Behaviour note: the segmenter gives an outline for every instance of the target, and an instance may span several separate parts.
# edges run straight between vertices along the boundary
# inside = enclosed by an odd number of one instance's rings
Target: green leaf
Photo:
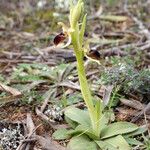
[[[58,129],[58,130],[54,132],[52,136],[55,140],[60,140],[67,139],[71,136],[67,133],[69,131],[66,129]]]
[[[139,146],[143,145],[144,144],[139,141],[133,138],[125,138],[125,140],[129,143],[127,144]]]
[[[124,138],[120,135],[117,136],[113,137],[112,137],[103,141],[95,141],[102,150],[118,150],[116,149],[121,150],[130,150],[130,147]]]
[[[83,42],[84,35],[85,31],[86,23],[86,16],[88,15],[84,15],[81,28],[79,36],[79,38],[81,46],[82,46]]]
[[[100,130],[102,130],[108,125],[109,121],[115,120],[114,119],[114,113],[110,111],[106,112],[104,112],[101,117],[100,122]]]
[[[95,103],[95,108],[93,112],[95,119],[94,124],[95,122],[96,127],[95,128],[95,132],[99,138],[100,134],[101,128],[101,123],[100,125],[101,121],[102,113],[102,105],[100,100],[97,100]]]
[[[85,111],[74,107],[68,107],[70,108],[66,109],[65,114],[65,116],[72,120],[73,121],[77,122],[77,123],[89,126],[91,126],[90,119],[88,112],[89,111]]]
[[[72,138],[67,146],[68,149],[71,150],[97,150],[97,144],[93,141],[92,141],[85,135],[81,135],[83,136],[77,136]]]
[[[89,136],[87,137],[90,137],[92,139],[99,139],[99,137],[95,136],[95,135],[92,129],[88,126],[82,125],[78,125],[75,130],[71,131],[68,131],[68,134],[73,135],[80,134],[81,135],[85,134]]]
[[[116,135],[128,133],[132,132],[138,129],[138,126],[132,123],[126,122],[115,122],[117,123],[113,123],[104,128],[101,133],[101,139],[103,139],[111,137]]]
[[[99,147],[103,150],[116,150],[116,148],[108,143],[104,141],[95,141]]]
[[[131,150],[130,146],[129,145],[124,138],[120,135],[118,135],[118,136],[106,139],[105,142],[106,142],[114,147],[119,150]]]
[[[145,133],[147,131],[147,127],[145,126],[141,126],[143,127],[140,127],[136,130],[130,133],[125,134],[124,136],[127,137],[131,137],[139,135]]]
[[[66,116],[65,115],[65,120],[68,124],[68,125],[74,129],[78,126],[78,123],[72,120]]]

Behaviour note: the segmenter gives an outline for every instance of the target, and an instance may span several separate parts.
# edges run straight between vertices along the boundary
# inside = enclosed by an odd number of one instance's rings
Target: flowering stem
[[[63,23],[59,23],[63,28],[63,33],[61,33],[55,37],[54,42],[55,45],[57,45],[66,39],[66,34],[69,38],[70,39],[65,46],[68,46],[68,43],[72,42],[77,61],[77,66],[78,74],[81,90],[82,95],[86,105],[88,109],[89,115],[91,120],[91,124],[93,131],[93,132],[98,138],[100,135],[100,128],[101,110],[101,105],[100,101],[96,102],[96,104],[94,105],[92,97],[88,84],[85,71],[83,57],[84,57],[85,49],[86,48],[84,42],[83,44],[86,24],[86,16],[85,14],[82,20],[82,23],[79,24],[80,19],[83,11],[84,5],[85,4],[81,1],[83,0],[79,0],[76,6],[71,5],[70,12],[69,21],[70,19],[70,27],[72,28],[67,28],[65,24]]]
[[[92,98],[91,94],[87,80],[85,71],[83,58],[84,56],[84,52],[82,51],[81,47],[78,36],[80,34],[76,34],[76,30],[71,34],[73,46],[77,61],[77,66],[78,74],[81,90],[82,95],[89,112],[90,117],[92,126],[94,133],[98,138],[100,134],[99,127],[100,129],[99,120],[99,114],[96,113]]]

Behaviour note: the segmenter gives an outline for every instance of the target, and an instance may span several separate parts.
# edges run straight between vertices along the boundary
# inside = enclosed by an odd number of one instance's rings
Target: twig
[[[32,134],[43,124],[39,124],[32,132],[33,133],[28,134],[25,138],[26,139],[22,140],[16,150],[24,150],[23,147],[24,149],[23,143],[24,145],[24,141],[25,143],[27,139],[27,143],[29,140],[31,143],[32,140],[31,135],[32,137]],[[30,139],[31,138],[31,141]]]
[[[48,102],[54,91],[52,91],[50,90],[48,94],[47,95],[47,96],[44,101],[42,105],[40,111],[41,109],[42,114],[45,109],[48,103]]]
[[[34,48],[42,58],[46,61],[47,61],[47,60],[44,55],[45,54],[38,49],[39,48]]]
[[[35,131],[43,124],[41,124],[36,127],[34,125],[33,121],[31,117],[31,115],[29,112],[27,115],[27,121],[26,119],[27,125],[28,133],[25,138],[26,139],[22,140],[16,150],[22,150],[26,149],[24,148],[29,149],[30,145],[29,147],[28,143],[25,143],[25,140],[30,140],[31,136],[34,134],[35,136]]]
[[[148,123],[145,111],[142,113],[144,114],[144,118],[146,126],[148,130],[148,134],[150,138],[150,132],[148,127]]]
[[[58,83],[55,87],[59,87],[59,86],[71,88],[72,89],[81,90],[79,85],[70,81],[66,81]]]
[[[145,107],[145,108],[138,113],[136,115],[131,121],[132,122],[136,122],[140,117],[141,119],[142,114],[143,116],[145,112],[146,115],[149,111],[150,113],[150,101]]]
[[[22,141],[23,143],[26,142],[32,142],[38,140],[36,138],[33,138],[29,139],[25,139]]]
[[[144,45],[140,47],[140,50],[143,51],[150,48],[150,41],[147,41],[147,44]]]
[[[53,123],[55,122],[49,118],[44,114],[43,115],[43,111],[42,113],[37,107],[36,110],[35,109],[37,116],[40,116],[38,117],[42,118],[42,120],[43,120],[49,124],[53,129],[55,129],[55,125]]]
[[[126,12],[133,20],[138,26],[141,31],[145,36],[147,39],[148,40],[150,40],[150,33],[148,29],[146,27],[142,22],[141,20],[140,20],[130,12],[126,6],[127,6],[128,0],[126,0],[125,8],[124,9]]]
[[[137,48],[140,52],[141,51],[149,50],[150,46],[150,40],[147,41],[143,43],[140,43],[128,44],[120,46],[107,49],[102,51],[101,53],[102,57],[106,57],[106,56],[108,57],[117,55],[122,57],[128,55],[129,53],[125,51],[121,50],[122,49],[126,49],[131,48],[136,49],[132,51],[131,54],[131,55],[137,53]]]

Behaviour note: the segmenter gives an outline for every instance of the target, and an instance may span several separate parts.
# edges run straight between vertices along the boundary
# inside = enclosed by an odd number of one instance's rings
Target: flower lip
[[[56,46],[61,43],[66,39],[67,35],[65,33],[61,32],[61,33],[55,36],[54,41],[53,41]]]
[[[101,56],[100,53],[96,50],[90,50],[90,51],[86,53],[86,56],[92,59],[96,60],[100,60]]]

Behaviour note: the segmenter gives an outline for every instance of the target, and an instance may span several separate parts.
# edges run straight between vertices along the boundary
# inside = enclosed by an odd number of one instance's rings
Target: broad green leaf
[[[131,150],[130,146],[129,145],[124,138],[120,135],[117,135],[119,136],[109,138],[105,140],[104,141],[109,144],[116,148],[116,150],[118,149],[119,150]]]
[[[104,141],[100,141],[102,140],[98,141],[95,141],[97,144],[101,149],[102,150],[116,150],[116,148],[110,144]]]
[[[82,125],[78,125],[75,130],[71,131],[68,131],[68,134],[73,135],[77,135],[77,134],[81,135],[85,134],[89,136],[87,137],[90,137],[92,139],[98,139],[100,138],[94,135],[96,134],[94,134],[92,129],[88,126]]]
[[[145,126],[141,126],[143,127],[140,127],[136,130],[130,133],[123,135],[126,137],[131,137],[139,135],[145,133],[147,131],[147,127]]]
[[[71,135],[67,134],[68,130],[66,129],[59,129],[55,131],[52,136],[55,140],[61,140],[69,138],[70,136]]]
[[[71,127],[74,129],[78,126],[78,123],[72,120],[66,116],[65,115],[65,120],[69,125]]]
[[[100,121],[100,129],[102,130],[103,129],[108,125],[109,121],[113,121],[115,119],[114,114],[113,112],[106,112],[102,114]]]
[[[68,150],[97,150],[97,144],[93,141],[92,141],[85,135],[81,135],[83,136],[77,136],[72,138],[67,146]]]
[[[125,140],[129,143],[127,144],[139,146],[143,145],[144,144],[139,141],[133,138],[125,138]]]
[[[81,132],[79,130],[71,129],[73,130],[68,130],[67,134],[68,134],[72,136],[79,135]]]
[[[129,133],[134,131],[138,129],[138,126],[132,123],[126,122],[115,122],[117,123],[113,123],[104,128],[101,132],[101,139],[109,138],[110,137],[121,134]]]
[[[85,125],[90,126],[91,122],[90,124],[90,118],[88,112],[89,111],[85,111],[74,107],[68,107],[70,108],[66,109],[65,114],[65,116],[72,120],[73,121],[77,122],[77,123]]]
[[[109,121],[108,117],[106,117],[106,114],[104,114],[101,116],[100,123],[100,130],[104,129],[107,125]]]

